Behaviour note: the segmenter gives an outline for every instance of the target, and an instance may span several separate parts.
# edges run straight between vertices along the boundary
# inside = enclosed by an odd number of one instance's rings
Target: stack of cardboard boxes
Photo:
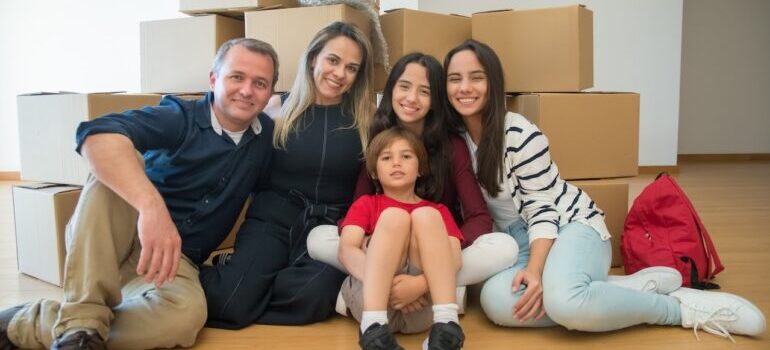
[[[73,152],[75,131],[78,123],[104,114],[158,104],[161,94],[195,94],[209,90],[208,72],[218,47],[229,39],[243,36],[257,38],[273,45],[281,62],[276,91],[288,91],[295,78],[297,65],[310,39],[319,29],[334,21],[353,22],[366,33],[371,33],[371,23],[365,13],[345,5],[314,7],[297,7],[296,0],[180,0],[180,11],[194,16],[174,19],[142,22],[140,26],[141,56],[141,94],[98,93],[86,94],[65,93],[20,95],[18,99],[22,180],[51,183],[19,186],[13,189],[19,265],[20,271],[58,285],[62,282],[64,227],[74,209],[81,186],[85,183],[88,172],[82,158]],[[549,138],[553,157],[563,177],[588,192],[605,212],[608,226],[614,237],[613,267],[620,263],[617,247],[628,205],[628,183],[621,178],[637,175],[639,95],[631,93],[588,93],[579,91],[593,86],[592,12],[581,5],[540,10],[486,12],[467,17],[404,9],[393,10],[380,16],[383,33],[388,44],[390,65],[407,52],[419,51],[433,55],[440,61],[451,48],[470,38],[486,42],[499,54],[505,70],[506,91],[512,93],[508,109],[522,114],[537,124]],[[387,76],[382,63],[375,67],[375,90],[381,92]],[[222,247],[233,246],[232,233]]]

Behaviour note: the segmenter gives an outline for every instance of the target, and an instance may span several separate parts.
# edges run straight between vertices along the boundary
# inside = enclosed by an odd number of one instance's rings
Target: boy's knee
[[[401,225],[405,224],[408,225],[410,221],[410,214],[406,210],[399,208],[393,207],[389,207],[384,210],[380,213],[377,225],[384,224],[396,224]]]
[[[440,220],[442,219],[441,215],[438,210],[432,207],[421,207],[412,211],[410,215],[411,215],[412,221],[417,222],[423,222],[431,220],[436,220],[436,219]]]

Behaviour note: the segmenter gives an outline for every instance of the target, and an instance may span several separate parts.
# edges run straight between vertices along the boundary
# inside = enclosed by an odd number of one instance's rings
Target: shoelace
[[[735,315],[729,308],[719,308],[711,313],[710,313],[708,317],[694,321],[693,328],[694,334],[697,340],[700,341],[697,330],[700,328],[707,332],[721,337],[730,339],[732,343],[736,343],[734,339],[729,332],[720,322],[727,322],[737,320]],[[725,310],[725,314],[721,312]]]

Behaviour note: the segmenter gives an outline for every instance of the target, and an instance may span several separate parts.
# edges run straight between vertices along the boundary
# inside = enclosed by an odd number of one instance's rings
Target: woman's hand
[[[399,274],[394,277],[390,293],[390,298],[389,303],[393,308],[407,313],[422,310],[423,307],[428,306],[427,300],[424,296],[427,291],[427,283],[423,276],[414,276],[406,274]]]
[[[519,271],[514,278],[512,285],[512,292],[517,292],[522,284],[526,285],[523,295],[513,307],[512,312],[515,318],[522,322],[533,320],[540,320],[545,314],[545,310],[543,306],[543,289],[541,281],[541,271],[528,267]]]

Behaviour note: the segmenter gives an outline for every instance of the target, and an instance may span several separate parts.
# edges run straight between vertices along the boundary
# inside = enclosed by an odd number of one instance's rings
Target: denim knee
[[[518,300],[520,296],[519,293],[511,293],[512,275],[506,270],[492,277],[483,284],[480,295],[480,304],[485,314],[491,321],[497,325],[504,326],[511,325],[514,321],[512,311],[512,307]]]
[[[607,319],[602,311],[590,305],[586,301],[591,292],[589,284],[587,283],[579,283],[551,285],[544,290],[543,299],[545,309],[550,318],[557,323],[569,329],[583,331],[602,331],[606,329],[606,325],[602,324]]]

